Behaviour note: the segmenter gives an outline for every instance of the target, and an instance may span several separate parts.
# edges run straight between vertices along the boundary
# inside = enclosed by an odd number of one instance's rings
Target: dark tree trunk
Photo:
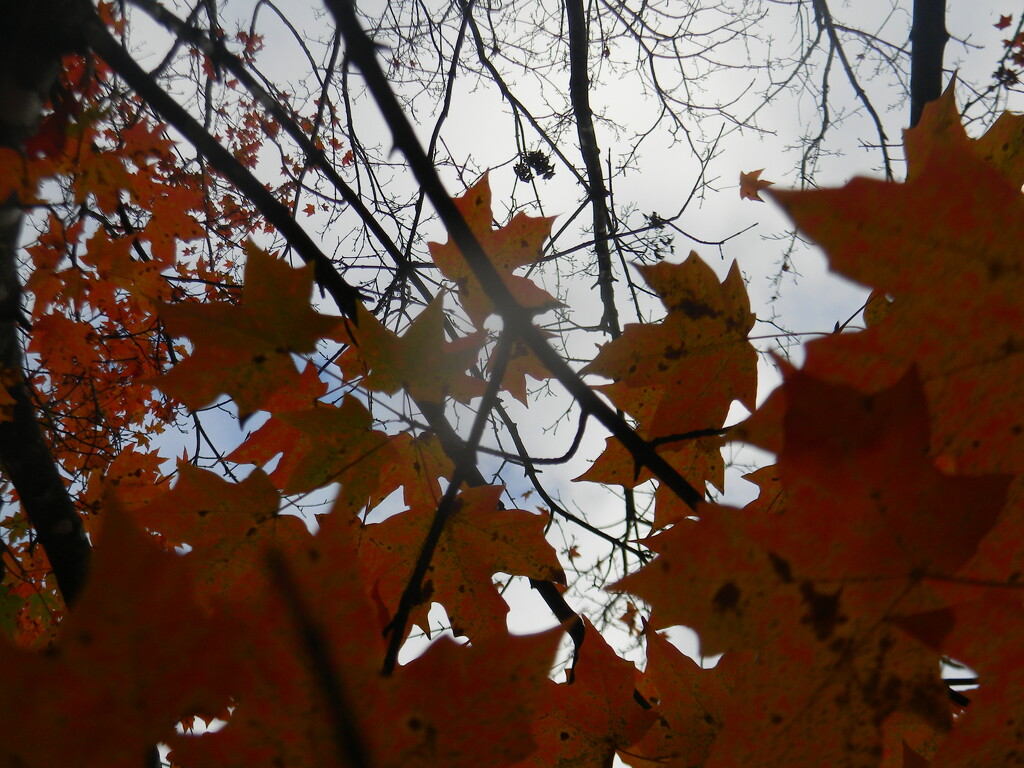
[[[40,427],[25,380],[19,325],[23,323],[21,286],[18,257],[23,216],[21,201],[14,195],[0,203],[0,372],[4,377],[2,384],[15,402],[0,423],[0,470],[16,489],[25,513],[46,553],[66,604],[71,605],[79,594],[86,578],[91,550],[81,522]],[[35,133],[45,101],[59,73],[62,56],[80,47],[77,37],[83,11],[92,12],[89,5],[68,0],[9,3],[0,26],[0,146],[23,154],[26,140]]]
[[[938,98],[941,94],[943,86],[942,82],[944,49],[949,36],[945,26],[945,0],[915,0],[914,5],[911,35],[911,63],[910,94],[911,106],[910,127],[914,127],[919,121],[925,104]]]

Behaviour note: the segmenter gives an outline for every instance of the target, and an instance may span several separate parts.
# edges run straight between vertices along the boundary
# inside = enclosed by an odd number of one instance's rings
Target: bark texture
[[[949,37],[945,24],[945,0],[915,0],[911,36],[911,71],[910,88],[911,106],[910,127],[914,127],[920,120],[924,105],[928,102],[940,97],[943,87],[942,81],[944,49]]]
[[[47,555],[65,602],[72,605],[84,586],[91,550],[81,521],[38,422],[25,379],[20,326],[22,322],[22,287],[19,272],[20,235],[23,218],[22,202],[13,195],[0,205],[0,369],[9,383],[6,388],[14,400],[12,418],[0,422],[0,469],[17,491],[23,507]],[[35,133],[45,101],[59,74],[62,56],[80,48],[79,32],[88,5],[68,0],[51,0],[8,4],[0,30],[0,146],[23,154],[26,140]]]

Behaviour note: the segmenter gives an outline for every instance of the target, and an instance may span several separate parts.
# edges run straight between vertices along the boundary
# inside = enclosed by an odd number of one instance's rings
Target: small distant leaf
[[[764,169],[748,172],[740,172],[740,195],[741,199],[747,199],[760,202],[764,202],[759,193],[761,191],[774,184],[774,182],[760,179],[760,175]]]

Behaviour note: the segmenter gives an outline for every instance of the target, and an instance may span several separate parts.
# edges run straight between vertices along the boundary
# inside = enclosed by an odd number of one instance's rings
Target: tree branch
[[[848,80],[858,99],[865,107],[873,121],[879,138],[879,146],[882,152],[886,179],[894,179],[887,144],[887,138],[881,120],[874,107],[860,83],[846,54],[838,35],[835,24],[826,0],[813,0],[815,13],[819,25],[823,25],[829,37],[831,44],[837,53]]]
[[[362,298],[358,290],[346,282],[329,258],[294,219],[288,208],[274,197],[255,176],[190,115],[147,73],[141,68],[94,14],[88,21],[86,32],[90,46],[163,119],[185,136],[218,172],[230,181],[253,202],[270,223],[282,234],[305,262],[314,264],[317,280],[330,294],[344,314],[355,321],[356,309]]]
[[[614,294],[614,277],[608,240],[611,219],[607,201],[608,190],[605,185],[589,96],[589,40],[586,17],[582,0],[564,0],[569,40],[569,60],[570,66],[569,93],[576,121],[581,154],[586,168],[587,182],[586,187],[593,211],[594,243],[598,271],[597,282],[603,308],[602,327],[614,340],[621,332]]]
[[[694,508],[704,499],[703,494],[694,488],[587,385],[550,344],[509,291],[446,191],[396,98],[377,60],[373,45],[360,26],[352,6],[344,0],[327,0],[327,6],[334,16],[345,39],[348,56],[359,67],[393,134],[395,146],[403,152],[416,179],[422,187],[489,298],[505,322],[505,328],[518,334],[541,362],[577,401],[583,411],[592,415],[608,428],[630,452],[638,464],[646,467],[686,503]]]

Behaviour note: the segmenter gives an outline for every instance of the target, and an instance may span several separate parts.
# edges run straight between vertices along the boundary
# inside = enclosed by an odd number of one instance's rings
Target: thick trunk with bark
[[[0,471],[15,487],[23,507],[47,555],[65,602],[72,605],[84,585],[91,551],[82,524],[41,429],[26,385],[19,325],[23,323],[21,283],[18,258],[23,214],[21,201],[14,195],[0,204],[0,373],[15,403],[9,418],[0,422]],[[62,56],[78,47],[76,18],[87,6],[66,0],[9,3],[0,21],[0,146],[23,154],[26,140],[35,133],[45,101],[59,73]]]
[[[910,85],[911,107],[910,127],[914,127],[919,121],[925,104],[940,97],[943,87],[942,78],[944,49],[949,36],[945,26],[945,0],[915,0],[911,36],[911,78]]]

